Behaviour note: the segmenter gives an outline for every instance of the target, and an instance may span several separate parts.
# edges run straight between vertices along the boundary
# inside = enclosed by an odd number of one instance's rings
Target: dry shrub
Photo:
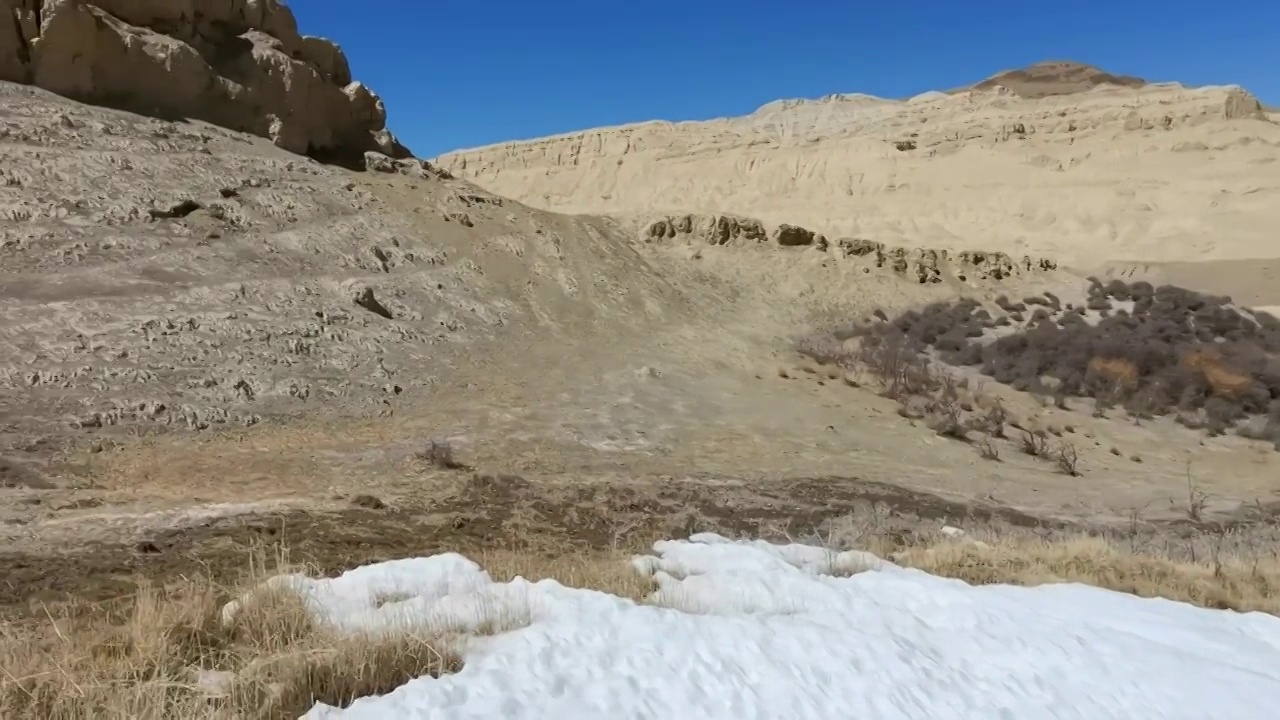
[[[1047,457],[1050,455],[1048,434],[1041,430],[1034,430],[1020,429],[1021,450],[1026,454],[1035,457]]]
[[[1229,398],[1238,398],[1248,391],[1253,383],[1252,378],[1224,367],[1221,353],[1214,348],[1193,350],[1185,356],[1184,362],[1189,368],[1201,372],[1215,394]]]
[[[967,442],[972,422],[966,418],[964,408],[965,404],[961,401],[958,383],[952,375],[940,372],[936,377],[936,388],[934,396],[927,406],[927,425],[939,435]]]
[[[880,379],[884,386],[883,396],[894,399],[901,399],[905,397],[930,395],[939,388],[941,378],[927,358],[922,355],[919,347],[903,336],[885,335],[870,335],[862,338],[857,347],[857,351],[852,361],[860,364]]]
[[[939,401],[932,406],[926,420],[928,427],[940,436],[967,442],[969,427],[958,404],[950,401]]]
[[[1079,476],[1080,473],[1078,469],[1079,457],[1078,451],[1074,444],[1068,443],[1062,443],[1054,454],[1053,459],[1061,473],[1074,477]]]
[[[984,459],[994,461],[1000,461],[1000,456],[999,447],[996,445],[991,437],[985,437],[979,441],[977,446],[979,451],[980,456]]]
[[[1005,429],[1009,416],[1002,402],[998,398],[992,400],[986,410],[977,421],[977,428],[994,438],[1004,439],[1006,434]]]
[[[1280,447],[1280,426],[1260,424],[1280,409],[1280,324],[1264,315],[1241,313],[1228,298],[1209,296],[1173,286],[1115,280],[1092,282],[1088,307],[1098,311],[1091,321],[1085,308],[1064,309],[1054,298],[1033,297],[1018,305],[998,297],[994,303],[1006,314],[996,317],[973,298],[939,303],[903,313],[890,321],[857,327],[858,347],[853,358],[886,381],[886,395],[896,398],[933,392],[927,385],[933,373],[928,356],[952,366],[970,367],[1018,391],[1037,393],[1065,411],[1072,397],[1093,398],[1097,417],[1104,417],[1107,409],[1121,404],[1135,421],[1176,414],[1186,418],[1189,425],[1217,435],[1233,429],[1245,436],[1267,440]],[[1038,305],[1030,321],[1024,315],[1028,305]],[[1052,379],[1051,394],[1043,381]],[[1114,300],[1131,307],[1115,306]]]
[[[1090,359],[1088,366],[1088,370],[1123,387],[1130,387],[1135,386],[1139,379],[1140,375],[1136,366],[1130,361],[1117,358],[1108,358],[1097,356]]]
[[[468,465],[459,461],[455,458],[453,446],[450,442],[443,440],[436,440],[432,439],[424,449],[416,454],[419,460],[439,469],[468,471],[473,469]]]

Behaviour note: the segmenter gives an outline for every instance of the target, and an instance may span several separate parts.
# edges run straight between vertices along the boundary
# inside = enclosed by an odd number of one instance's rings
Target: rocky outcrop
[[[1228,91],[1223,104],[1223,119],[1242,119],[1269,120],[1266,110],[1255,96],[1241,88],[1233,88]]]
[[[821,247],[826,247],[826,240],[823,236],[805,228],[786,224],[782,224],[774,230],[772,237],[781,246],[806,246],[816,244]]]
[[[276,145],[291,152],[362,166],[364,151],[376,151],[396,159],[412,155],[386,128],[386,110],[380,98],[366,86],[353,80],[343,50],[327,39],[300,35],[292,11],[276,0],[0,0],[0,80],[31,84],[70,98],[158,116],[197,119],[271,139]]]
[[[728,215],[706,215],[688,214],[657,219],[648,224],[642,232],[643,238],[649,242],[659,242],[683,236],[688,239],[712,245],[727,245],[733,243],[750,242],[757,243],[766,241],[768,237],[764,227],[758,220]]]
[[[948,278],[964,282],[997,282],[1023,274],[1050,272],[1058,268],[1058,263],[1050,258],[1023,256],[1019,259],[1002,252],[972,251],[953,252],[943,249],[893,246],[862,238],[842,238],[830,242],[824,235],[799,226],[781,224],[769,232],[762,221],[740,216],[709,214],[688,214],[662,217],[647,223],[640,232],[641,240],[648,243],[661,243],[679,239],[691,244],[704,244],[721,246],[772,243],[784,248],[808,249],[861,263],[864,271],[885,270],[923,284],[939,283]]]
[[[921,284],[939,283],[946,275],[960,281],[998,281],[1026,273],[1055,271],[1059,265],[1051,259],[1026,256],[1016,260],[1006,253],[977,251],[950,252],[943,249],[890,247],[885,244],[858,238],[841,238],[834,243],[836,251],[843,258],[866,258],[877,268],[887,268],[900,275],[914,278]]]
[[[411,177],[426,179],[431,178],[442,180],[454,179],[451,174],[427,161],[414,158],[393,158],[378,152],[368,151],[364,153],[364,163],[365,169],[374,172],[404,175]]]
[[[660,242],[682,237],[689,241],[717,245],[772,242],[785,247],[797,247],[814,246],[824,250],[829,246],[824,236],[806,228],[787,224],[778,225],[769,233],[761,221],[740,216],[711,214],[686,214],[655,219],[645,226],[641,233],[642,239],[648,242]]]

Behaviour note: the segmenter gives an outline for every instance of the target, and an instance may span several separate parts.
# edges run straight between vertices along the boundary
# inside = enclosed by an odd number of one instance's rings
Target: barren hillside
[[[578,483],[611,495],[620,476],[637,497],[669,497],[671,477],[693,478],[687,501],[713,514],[726,502],[763,511],[781,490],[797,518],[823,510],[829,479],[854,497],[928,491],[962,504],[983,495],[1045,515],[1117,522],[1126,507],[1183,493],[1186,458],[1168,434],[1189,433],[1202,444],[1190,456],[1217,512],[1235,514],[1252,499],[1268,498],[1278,456],[1269,446],[1232,435],[1210,439],[1165,420],[1142,428],[1048,407],[1012,390],[1005,402],[1031,427],[1052,429],[1079,446],[1087,472],[1067,485],[1034,457],[981,466],[971,446],[942,440],[842,371],[804,364],[795,341],[811,329],[967,297],[987,303],[1048,292],[1068,303],[1086,301],[1086,283],[1048,259],[895,247],[726,215],[671,215],[644,224],[535,210],[450,177],[429,163],[367,155],[369,169],[356,173],[285,152],[266,140],[198,122],[173,122],[78,104],[38,89],[1,83],[4,168],[0,332],[0,420],[3,424],[4,533],[11,546],[37,550],[90,538],[126,552],[109,577],[140,561],[128,549],[203,542],[191,530],[270,513],[328,514],[371,492],[383,506],[435,507],[430,526],[382,535],[376,546],[447,542],[459,512],[491,515]],[[477,500],[415,458],[433,438],[450,441],[468,466],[521,474],[524,491]],[[674,522],[669,500],[643,511],[635,522]],[[49,575],[38,563],[29,581],[61,587],[81,571]],[[321,558],[346,557],[343,541],[315,550]],[[732,522],[763,523],[754,511],[733,513]],[[151,561],[167,567],[179,557],[163,552]],[[553,529],[575,521],[543,513]]]
[[[1273,229],[1280,221],[1280,126],[1268,121],[1254,97],[1238,87],[1189,88],[1171,84],[1146,85],[1082,66],[1057,64],[1006,73],[956,94],[928,93],[902,102],[855,94],[773,102],[746,116],[701,122],[649,122],[454,152],[437,159],[442,166],[491,190],[549,210],[598,213],[731,212],[812,227],[832,237],[853,236],[898,245],[990,250],[1057,257],[1069,264],[1091,268],[1107,260],[1192,261],[1273,256]]]
[[[354,495],[376,493],[380,503],[437,504],[453,490],[424,491],[417,455],[431,439],[448,440],[471,465],[521,474],[543,494],[567,476],[613,493],[611,479],[623,472],[633,492],[664,494],[672,477],[733,478],[742,503],[764,503],[753,482],[851,476],[969,502],[983,493],[1044,515],[1117,519],[1121,507],[1181,492],[1186,460],[1164,440],[1175,424],[1136,428],[1039,405],[1014,389],[1005,400],[1030,427],[1078,431],[1088,474],[1064,487],[1034,458],[975,468],[973,447],[943,441],[843,369],[815,367],[797,355],[797,340],[818,329],[879,320],[961,298],[1004,313],[1008,297],[1049,296],[1084,307],[1090,287],[1059,260],[1117,248],[1114,235],[1133,234],[1154,257],[1188,253],[1163,235],[1215,220],[1205,253],[1237,257],[1270,230],[1251,224],[1274,208],[1267,174],[1272,126],[1239,89],[1107,88],[1031,101],[1000,91],[928,96],[902,103],[857,96],[775,103],[744,119],[675,125],[655,123],[445,158],[459,173],[540,205],[521,185],[607,188],[605,200],[551,202],[560,208],[626,211],[612,216],[559,214],[482,189],[434,164],[365,150],[356,170],[320,162],[373,145],[402,156],[383,126],[384,114],[352,116],[352,98],[376,96],[348,76],[340,50],[300,34],[282,6],[235,6],[218,33],[183,30],[196,17],[156,15],[127,4],[57,9],[97,17],[98,49],[128,35],[125,50],[140,69],[182,54],[215,85],[267,93],[279,71],[310,76],[335,113],[304,131],[346,145],[292,144],[287,121],[252,102],[229,108],[218,94],[187,97],[196,120],[104,109],[27,85],[0,83],[0,442],[4,536],[29,549],[72,538],[122,541],[265,512],[336,512]],[[1205,449],[1192,453],[1220,513],[1238,513],[1244,501],[1268,496],[1276,456],[1267,442],[1193,434]],[[1200,287],[1230,280],[1232,294],[1247,288],[1238,272],[1114,263],[1107,271],[1128,281],[1192,275]],[[211,64],[229,28],[243,30],[253,65]],[[58,86],[51,52],[18,56],[22,79]],[[1232,407],[1231,421],[1264,438],[1266,401]],[[69,21],[40,24],[41,41],[72,42]],[[165,74],[140,73],[139,96],[163,95]],[[1240,349],[1265,389],[1271,378],[1252,345]],[[784,485],[798,513],[812,501],[802,483]],[[713,211],[659,213],[690,198]],[[1247,312],[1234,325],[1214,315],[1223,332],[1255,326]],[[1263,282],[1245,304],[1276,304]],[[1151,199],[1202,191],[1202,203]],[[1253,261],[1246,276],[1265,279],[1268,265]],[[1217,149],[1187,144],[1193,136],[1226,144]],[[1170,173],[1171,162],[1184,162],[1191,182]],[[1204,412],[1202,397],[1178,412]],[[1160,322],[1185,322],[1171,309]]]
[[[1274,519],[1280,511],[1280,323],[1246,306],[1280,304],[1275,265],[1259,259],[1277,226],[1276,128],[1241,89],[1122,88],[1073,67],[1027,75],[1035,101],[996,88],[896,102],[858,96],[774,103],[745,118],[688,124],[653,123],[451,155],[439,164],[412,158],[387,130],[385,107],[351,75],[336,45],[301,33],[278,1],[182,4],[0,0],[17,22],[1,28],[0,98],[0,615],[0,717],[297,717],[311,708],[389,692],[412,678],[458,669],[430,644],[348,647],[286,597],[278,619],[255,630],[218,609],[247,571],[261,575],[263,546],[327,574],[374,560],[460,552],[506,563],[507,576],[570,578],[608,590],[630,550],[704,531],[875,549],[913,567],[978,583],[1077,580],[1214,607],[1277,612]],[[411,601],[397,589],[367,594],[379,609]],[[1064,264],[1140,257],[1104,265],[1093,279]]]

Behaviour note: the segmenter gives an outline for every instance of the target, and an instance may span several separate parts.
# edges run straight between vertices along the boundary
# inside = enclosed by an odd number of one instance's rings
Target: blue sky
[[[901,5],[845,1],[656,0],[640,3],[586,2],[582,0],[486,0],[479,2],[387,0],[362,7],[347,0],[291,0],[302,33],[334,38],[347,51],[355,77],[367,83],[387,101],[390,127],[422,158],[459,148],[634,121],[702,119],[747,113],[770,100],[857,91],[892,98],[967,84],[997,72],[1047,59],[1069,59],[1097,65],[1114,73],[1199,84],[1236,82],[1250,89],[1265,102],[1280,106],[1280,1],[1248,0],[1233,3],[1186,0],[1063,0],[989,3],[925,0]]]

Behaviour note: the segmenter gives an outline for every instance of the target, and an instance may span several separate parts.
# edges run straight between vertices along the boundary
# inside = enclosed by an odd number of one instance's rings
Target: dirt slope
[[[1009,409],[1078,445],[1083,473],[1069,478],[1011,449],[999,464],[982,460],[972,446],[938,436],[854,378],[801,360],[795,341],[811,329],[966,296],[986,300],[1050,291],[1067,302],[1084,296],[1083,280],[1048,258],[1001,255],[982,242],[959,253],[842,237],[824,229],[714,212],[605,216],[559,214],[501,197],[422,162],[368,155],[369,170],[352,171],[286,152],[268,139],[198,122],[173,122],[85,105],[27,86],[0,83],[0,540],[0,575],[15,579],[0,605],[81,593],[94,598],[123,590],[132,576],[238,567],[245,545],[282,538],[328,569],[387,555],[528,543],[557,536],[598,547],[637,534],[713,529],[760,534],[805,531],[876,502],[904,518],[1011,517],[1019,524],[1122,523],[1137,508],[1153,519],[1183,517],[1188,474],[1208,497],[1202,517],[1233,517],[1273,502],[1280,453],[1236,436],[1208,438],[1164,420],[1131,424],[1048,407],[1015,392]],[[453,466],[423,454],[433,438],[451,443]]]

